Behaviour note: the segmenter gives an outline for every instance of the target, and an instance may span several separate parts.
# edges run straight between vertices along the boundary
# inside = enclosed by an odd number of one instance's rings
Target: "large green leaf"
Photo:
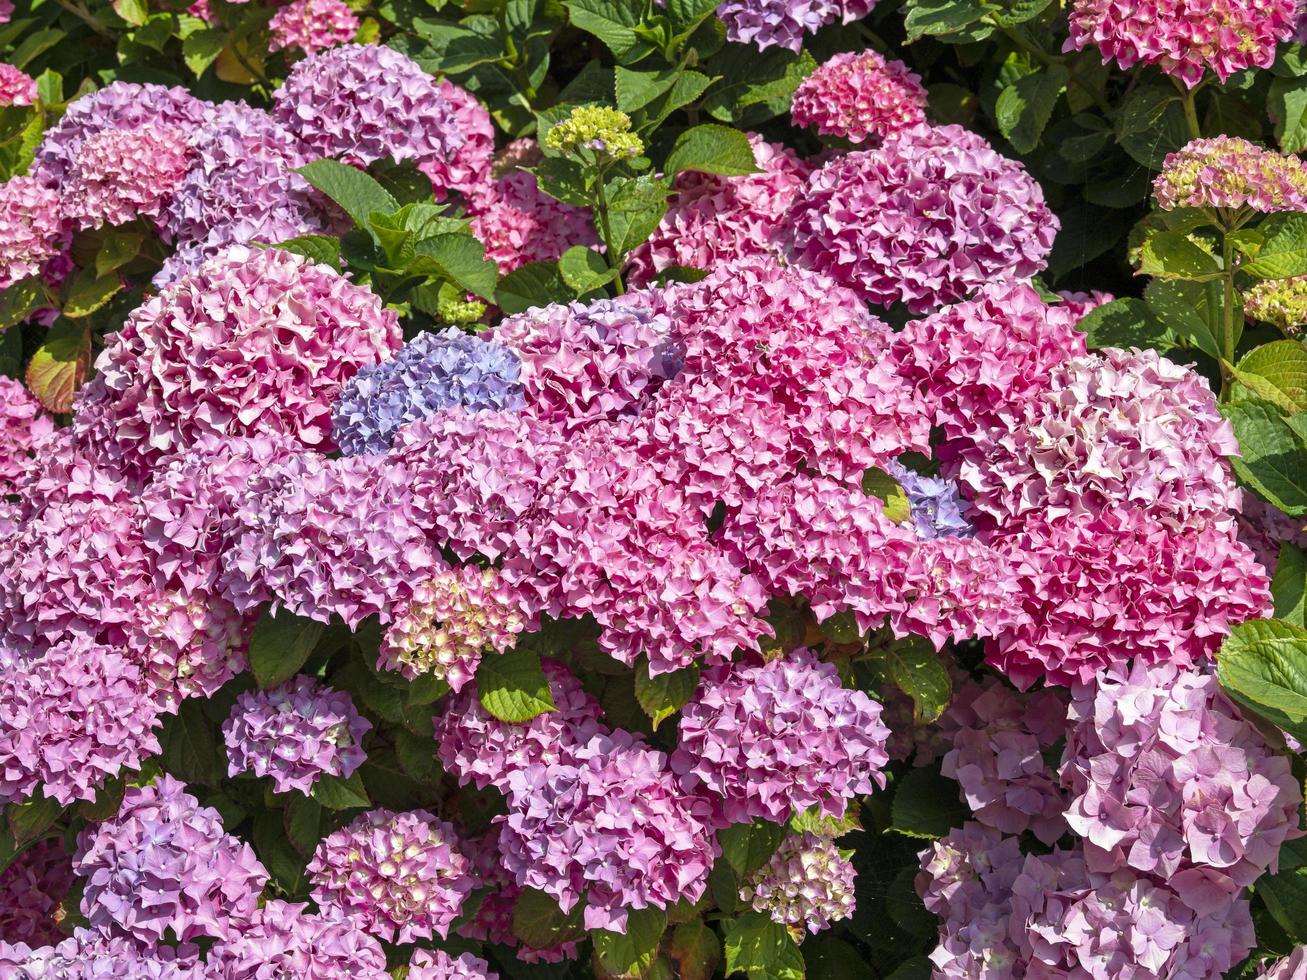
[[[1136,87],[1125,99],[1117,115],[1117,137],[1120,144],[1131,157],[1150,169],[1160,169],[1167,154],[1176,151],[1189,140],[1190,135],[1182,103],[1176,89],[1170,85],[1144,84]]]
[[[630,910],[627,915],[627,925],[625,933],[597,930],[590,932],[600,964],[608,975],[616,977],[642,976],[652,965],[657,953],[659,944],[667,924],[667,916],[664,910],[652,908]]]
[[[756,820],[751,823],[735,824],[718,831],[718,839],[723,855],[739,876],[746,876],[766,864],[781,843],[785,835],[785,827],[764,820]]]
[[[252,672],[260,687],[266,689],[287,681],[299,672],[325,631],[325,624],[295,615],[285,610],[274,613],[266,610],[254,627],[248,654]]]
[[[1276,874],[1263,876],[1257,880],[1256,891],[1275,920],[1295,943],[1307,943],[1307,839],[1300,838],[1283,843],[1278,858],[1279,866]]]
[[[1149,233],[1143,244],[1140,254],[1139,272],[1143,274],[1168,278],[1198,279],[1216,277],[1220,272],[1220,263],[1214,255],[1181,231],[1157,230]]]
[[[159,738],[162,750],[161,760],[167,771],[189,783],[217,786],[226,772],[220,761],[213,725],[206,716],[199,701],[189,698],[182,702],[177,713],[166,717]]]
[[[1271,583],[1271,590],[1274,601],[1275,617],[1307,629],[1307,558],[1302,549],[1292,542],[1285,542],[1280,546],[1276,568]]]
[[[936,36],[953,34],[978,22],[984,17],[985,9],[980,0],[907,0],[904,6],[906,13],[904,23],[909,44],[925,36]]]
[[[75,393],[85,379],[89,367],[91,339],[87,325],[60,318],[50,329],[43,344],[36,350],[28,364],[25,377],[27,386],[46,409],[52,412],[61,413],[70,411]]]
[[[1268,343],[1254,349],[1239,361],[1237,366],[1240,374],[1256,376],[1274,388],[1277,393],[1273,401],[1297,412],[1307,411],[1307,349],[1299,341],[1286,339]]]
[[[613,279],[614,273],[608,266],[603,256],[591,248],[583,245],[577,245],[568,249],[558,261],[558,269],[564,281],[578,296],[591,292],[604,286]]]
[[[333,810],[346,810],[371,806],[371,799],[359,773],[355,772],[348,779],[328,774],[321,774],[313,785],[311,795],[313,799],[324,807]]]
[[[907,836],[932,839],[944,836],[953,828],[960,826],[969,816],[969,810],[959,800],[958,784],[942,775],[936,767],[920,767],[912,770],[896,785],[891,810],[891,830]]]
[[[1285,153],[1298,153],[1307,148],[1307,78],[1274,78],[1270,85],[1267,98],[1268,113],[1274,121],[1274,131],[1281,148]]]
[[[399,210],[399,202],[377,181],[363,170],[329,159],[320,159],[298,169],[299,173],[314,187],[333,200],[361,227],[368,227],[370,215],[374,212],[389,214]]]
[[[1222,684],[1232,697],[1242,705],[1303,742],[1307,742],[1307,629],[1285,620],[1250,620],[1235,627],[1218,652],[1218,675]]]
[[[575,941],[583,937],[585,932],[582,922],[582,906],[578,903],[568,914],[563,912],[555,899],[541,891],[526,887],[519,895],[514,906],[511,928],[514,936],[533,949],[548,949],[564,942]]]
[[[654,730],[666,719],[677,712],[690,700],[698,686],[700,670],[695,664],[683,669],[650,676],[647,658],[641,656],[635,671],[635,696],[641,707],[650,717]]]
[[[1260,399],[1250,399],[1222,406],[1222,410],[1232,424],[1240,447],[1240,456],[1232,458],[1232,464],[1239,476],[1264,497],[1289,514],[1297,516],[1307,514],[1307,452],[1302,441],[1274,404]]]
[[[566,0],[565,5],[573,25],[597,37],[606,45],[621,64],[633,64],[654,51],[654,46],[633,30],[641,24],[643,7],[639,0]]]
[[[738,130],[715,124],[702,124],[688,129],[678,136],[667,158],[664,170],[669,175],[690,171],[729,176],[747,175],[758,171],[752,147],[747,136]]]
[[[913,700],[915,717],[921,722],[934,722],[949,704],[952,692],[950,676],[939,655],[929,641],[919,637],[909,637],[891,643],[880,658],[886,669],[890,680]]]
[[[756,980],[802,980],[805,976],[805,964],[799,948],[785,927],[764,913],[750,910],[735,919],[727,920],[724,927],[724,944],[727,976],[741,971]]]
[[[1155,279],[1146,286],[1145,297],[1147,307],[1164,329],[1166,335],[1185,339],[1211,357],[1219,359],[1223,356],[1221,337],[1222,330],[1223,298],[1220,283],[1202,283],[1173,279]],[[1236,331],[1242,327],[1242,315],[1237,311]]]
[[[709,71],[722,77],[705,96],[701,106],[713,118],[740,126],[755,125],[788,111],[797,86],[817,67],[815,59],[807,50],[795,53],[776,46],[761,52],[748,45],[728,45],[707,64]]]
[[[485,656],[478,667],[476,679],[480,702],[492,716],[502,721],[516,723],[526,722],[539,715],[557,709],[537,654],[519,647],[502,654]]]
[[[613,240],[607,244],[618,256],[624,256],[648,239],[666,212],[669,185],[665,179],[645,174],[635,178],[616,178],[609,185],[609,219]]]
[[[1269,215],[1257,228],[1263,237],[1263,243],[1255,258],[1241,266],[1242,271],[1261,279],[1283,279],[1307,274],[1307,214],[1293,212]]]
[[[441,276],[487,300],[493,300],[498,273],[496,264],[485,257],[484,246],[469,233],[435,235],[418,241],[414,247],[417,256],[412,267],[428,272],[425,262],[431,262]]]
[[[496,290],[496,305],[508,316],[532,308],[567,301],[575,297],[575,293],[562,278],[557,262],[534,262],[525,264],[507,274],[498,284]]]
[[[1164,352],[1175,346],[1175,335],[1158,318],[1143,301],[1134,297],[1115,300],[1097,307],[1083,316],[1076,327],[1086,335],[1087,345],[1094,350],[1109,347],[1129,348],[1134,347],[1153,347]]]

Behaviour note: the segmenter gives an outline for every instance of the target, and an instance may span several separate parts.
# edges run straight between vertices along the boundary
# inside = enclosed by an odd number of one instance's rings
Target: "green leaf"
[[[1153,170],[1160,169],[1167,154],[1175,151],[1188,142],[1190,136],[1183,106],[1176,90],[1170,85],[1140,85],[1125,99],[1117,116],[1117,138],[1122,147],[1136,161]]]
[[[646,106],[634,115],[636,125],[641,132],[648,133],[663,123],[671,113],[695,101],[713,84],[714,80],[699,72],[688,70],[682,70],[677,73],[673,85],[665,92],[657,96]]]
[[[162,749],[160,758],[167,771],[189,783],[217,786],[225,774],[225,767],[220,765],[217,745],[212,724],[204,713],[201,703],[193,698],[182,701],[176,714],[166,717],[159,738]]]
[[[533,949],[549,949],[561,943],[581,939],[585,934],[582,918],[582,905],[578,903],[568,914],[563,913],[557,902],[550,896],[538,890],[527,888],[521,892],[514,906],[511,928],[514,936]]]
[[[571,24],[597,37],[609,48],[620,63],[625,64],[635,63],[655,50],[654,45],[639,36],[633,28],[641,24],[643,8],[639,0],[564,0]]]
[[[433,783],[438,781],[439,773],[432,739],[422,737],[402,729],[396,733],[395,750],[397,759],[401,767],[412,777],[420,782]]]
[[[1261,379],[1275,390],[1274,401],[1294,412],[1307,412],[1307,349],[1299,341],[1286,339],[1265,344],[1249,352],[1237,365],[1240,378],[1250,375]]]
[[[943,776],[935,766],[912,769],[896,786],[891,809],[891,830],[909,837],[931,839],[942,837],[955,827],[961,826],[969,816],[969,809],[959,801],[959,792],[957,783]]]
[[[806,937],[801,946],[808,980],[860,980],[875,975],[854,946],[844,940],[828,934]]]
[[[646,240],[657,227],[667,209],[668,184],[666,180],[645,174],[635,178],[616,178],[609,185],[609,222],[614,240],[607,243],[611,252],[622,258]]]
[[[818,804],[808,809],[792,815],[787,826],[795,833],[811,833],[826,837],[837,838],[862,828],[858,806],[849,805],[843,817],[833,817],[826,814]]]
[[[1222,410],[1231,423],[1240,446],[1241,456],[1231,458],[1231,462],[1238,475],[1263,497],[1287,513],[1296,516],[1307,514],[1307,454],[1300,439],[1275,406],[1265,400],[1252,399],[1222,406]]]
[[[1256,892],[1274,919],[1285,931],[1292,942],[1299,944],[1307,942],[1307,841],[1301,838],[1284,842],[1279,851],[1277,874],[1259,877]]]
[[[311,797],[296,795],[288,804],[283,814],[283,820],[286,838],[298,853],[306,857],[312,855],[327,830],[323,806]]]
[[[1199,279],[1205,277],[1214,277],[1220,274],[1220,264],[1217,258],[1181,231],[1154,231],[1145,239],[1140,253],[1139,272],[1143,274],[1167,278]]]
[[[714,13],[719,4],[719,0],[667,0],[665,9],[671,18],[677,32],[683,34],[692,30]]]
[[[514,723],[526,722],[539,715],[556,709],[547,679],[541,667],[539,655],[521,648],[516,648],[497,656],[491,655],[483,658],[475,675],[480,702],[492,716],[502,721]]]
[[[12,803],[5,808],[8,828],[18,846],[38,839],[45,835],[55,824],[62,812],[62,807],[56,800],[42,796],[33,798],[21,803]]]
[[[932,980],[933,974],[933,968],[930,960],[924,956],[915,956],[905,961],[886,977],[886,980]]]
[[[309,183],[336,203],[361,227],[367,228],[370,216],[374,211],[389,214],[398,210],[400,206],[397,200],[377,181],[364,171],[331,159],[319,159],[297,170]]]
[[[642,976],[652,965],[667,924],[667,916],[664,910],[651,908],[628,910],[626,934],[621,934],[604,930],[595,930],[590,933],[600,965],[609,976]]]
[[[1241,270],[1259,279],[1283,279],[1307,274],[1307,213],[1277,213],[1269,216],[1257,227],[1263,238],[1263,244],[1255,259],[1241,266]]]
[[[505,315],[512,315],[532,308],[546,306],[552,303],[564,303],[574,298],[575,294],[563,279],[556,262],[534,262],[525,264],[514,270],[501,279],[496,289],[495,302]]]
[[[256,624],[251,637],[248,655],[252,672],[259,686],[266,689],[291,679],[300,671],[325,631],[325,624],[295,615],[285,610],[274,613],[266,610]]]
[[[991,11],[991,16],[998,25],[1005,28],[1010,28],[1034,19],[1052,4],[1052,0],[1016,0],[1000,9]]]
[[[493,300],[498,273],[496,264],[485,257],[484,245],[469,233],[442,234],[422,239],[414,246],[417,257],[415,268],[426,268],[421,259],[431,260],[439,270],[439,274],[476,295],[488,300]]]
[[[666,948],[666,954],[676,967],[680,980],[711,980],[722,960],[722,945],[715,932],[701,921],[696,920],[676,926],[672,933]]]
[[[1274,133],[1282,151],[1289,153],[1298,153],[1307,148],[1307,78],[1274,78],[1270,85],[1267,98],[1267,110],[1274,123]]]
[[[1019,153],[1029,153],[1035,149],[1048,123],[1061,92],[1066,86],[1070,77],[1068,70],[1060,64],[1052,64],[1048,68],[1022,77],[1001,92],[995,106],[995,116],[1000,131]]]
[[[771,919],[767,914],[751,910],[732,920],[727,920],[724,926],[724,944],[727,976],[742,971],[757,980],[802,980],[805,976],[805,964],[799,948],[785,927]]]
[[[1219,360],[1222,355],[1221,333],[1223,312],[1223,300],[1220,283],[1199,283],[1182,280],[1154,279],[1145,287],[1146,306],[1164,330],[1165,336],[1185,339],[1208,355]],[[1132,346],[1145,346],[1136,342]]]
[[[756,820],[751,823],[735,824],[718,831],[718,839],[723,855],[739,877],[745,877],[767,863],[780,845],[785,835],[785,827],[763,820]]]
[[[279,889],[289,896],[302,896],[308,889],[306,870],[307,858],[295,849],[286,837],[281,813],[266,809],[256,815],[253,823],[252,842],[259,859],[267,869]]]
[[[715,124],[702,124],[691,128],[680,134],[667,158],[664,168],[666,175],[674,175],[686,171],[693,171],[726,176],[738,176],[759,172],[749,138],[738,130]]]
[[[427,42],[427,49],[417,53],[415,59],[425,69],[436,74],[461,74],[479,66],[493,63],[503,59],[505,51],[503,39],[471,28],[468,24],[482,26],[479,20],[468,18],[458,25],[419,17],[413,21],[414,30]]]
[[[1301,548],[1291,542],[1283,542],[1280,547],[1276,569],[1271,582],[1271,590],[1274,601],[1275,617],[1303,628],[1307,628],[1307,557]]]
[[[112,5],[115,11],[128,25],[136,27],[144,25],[149,17],[149,11],[145,0],[113,0]]]
[[[23,321],[32,313],[49,303],[49,295],[40,277],[32,277],[21,281],[0,292],[0,332],[6,331],[11,327]]]
[[[902,524],[911,519],[911,510],[909,498],[900,483],[879,467],[869,467],[863,474],[861,484],[864,494],[882,500],[885,517],[897,524]]]
[[[297,237],[278,243],[274,247],[304,256],[317,263],[329,266],[340,271],[340,240],[333,237],[321,235],[306,235]]]
[[[95,272],[98,277],[105,277],[137,257],[146,237],[141,232],[111,230],[105,234],[95,260]]]
[[[72,283],[63,304],[62,313],[69,318],[80,318],[88,316],[106,305],[112,297],[124,287],[120,278],[113,274],[97,277],[95,270],[87,268],[81,271]]]
[[[979,0],[907,0],[904,6],[906,13],[904,24],[907,34],[906,42],[911,43],[925,36],[949,35],[974,24],[984,18],[985,10]]]
[[[817,66],[813,57],[807,50],[795,53],[776,46],[761,52],[749,45],[729,45],[708,63],[709,70],[722,78],[705,96],[701,107],[713,118],[739,126],[753,126],[789,111],[793,95],[798,86]]]
[[[221,53],[228,37],[225,32],[219,29],[203,29],[188,35],[182,43],[183,59],[188,67],[197,78],[203,75],[216,60]]]
[[[614,278],[614,274],[601,254],[586,246],[578,245],[570,248],[559,260],[558,267],[564,282],[579,296],[601,288]]]
[[[347,779],[328,774],[321,774],[313,785],[311,794],[312,798],[326,808],[333,810],[342,810],[371,806],[371,801],[359,773],[355,772]]]
[[[28,34],[23,41],[6,60],[15,67],[25,69],[29,63],[65,39],[66,35],[64,31],[53,28],[47,28]]]
[[[635,669],[635,695],[638,702],[651,719],[654,731],[666,719],[677,712],[690,700],[698,686],[700,671],[696,664],[680,670],[664,673],[650,677],[647,658],[642,655]]]
[[[1307,629],[1285,620],[1251,620],[1234,627],[1217,654],[1218,677],[1229,695],[1243,706],[1301,741],[1307,740]]]
[[[49,106],[63,102],[64,84],[63,76],[57,71],[48,68],[36,79],[37,85],[38,97],[42,105]]]
[[[951,680],[948,672],[933,646],[924,638],[910,637],[892,642],[882,656],[887,667],[889,679],[914,702],[914,717],[920,722],[932,722],[940,716],[951,700]]]
[[[1131,347],[1154,347],[1163,353],[1175,346],[1174,336],[1141,300],[1133,298],[1123,298],[1104,304],[1090,311],[1077,323],[1077,329],[1085,334],[1088,346],[1092,349],[1115,347],[1127,349]]]
[[[57,414],[71,411],[74,394],[86,377],[90,358],[90,332],[86,325],[60,318],[49,330],[43,344],[36,350],[28,364],[25,378],[27,386],[46,409]]]
[[[637,71],[618,66],[615,69],[615,92],[618,109],[628,113],[634,113],[671,89],[676,82],[679,72],[675,69],[663,69],[655,71]]]

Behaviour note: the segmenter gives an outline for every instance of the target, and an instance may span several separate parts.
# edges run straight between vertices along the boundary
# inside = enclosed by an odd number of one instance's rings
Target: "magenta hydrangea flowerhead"
[[[159,942],[169,931],[184,942],[199,936],[226,938],[254,914],[268,875],[249,845],[226,833],[217,810],[199,804],[180,781],[165,773],[152,784],[127,789],[117,815],[81,832],[74,864],[76,872],[85,880],[82,908],[92,927],[102,930],[120,929],[144,942]]]
[[[408,980],[499,980],[499,974],[492,970],[486,961],[468,952],[453,956],[442,950],[431,951],[419,949],[414,952],[409,964]]]
[[[463,143],[454,153],[444,158],[431,158],[418,166],[431,181],[436,196],[439,200],[450,191],[456,191],[469,198],[484,188],[490,180],[490,172],[495,150],[495,126],[488,110],[472,93],[445,78],[437,83],[438,90],[452,105],[458,128],[463,137]]]
[[[502,176],[479,184],[469,190],[468,207],[473,235],[485,245],[486,257],[494,261],[502,276],[529,262],[555,260],[574,245],[596,246],[600,243],[588,210],[561,202],[540,191],[535,175],[523,170],[511,170]]]
[[[360,928],[383,941],[404,943],[437,935],[444,939],[477,880],[453,826],[422,810],[399,813],[380,808],[361,815],[345,827],[321,840],[307,869],[313,886],[312,896],[326,914],[339,914],[352,920]]]
[[[1137,663],[1132,669],[1118,668],[1073,689],[1071,728],[1061,777],[1072,797],[1066,821],[1083,838],[1089,869],[1105,873],[1125,866],[1169,883],[1195,910],[1206,914],[1269,870],[1274,872],[1281,843],[1301,835],[1297,823],[1303,795],[1284,754],[1276,751],[1223,693],[1215,676],[1165,664],[1149,667]]]
[[[1181,207],[1214,208],[1236,211],[1245,208],[1264,213],[1307,210],[1307,166],[1296,156],[1274,152],[1238,137],[1219,136],[1193,140],[1177,151],[1166,156],[1161,173],[1154,180],[1154,193],[1158,206],[1165,210]]]
[[[801,48],[805,34],[814,33],[824,25],[840,22],[845,24],[866,17],[875,5],[875,0],[726,0],[717,7],[717,16],[726,24],[728,40],[744,44],[750,43],[763,50],[772,46],[784,47],[797,53]]]
[[[313,54],[296,64],[281,87],[274,93],[272,114],[314,153],[363,167],[385,157],[422,164],[448,160],[464,143],[453,104],[442,94],[435,80],[404,54],[384,45],[348,44]]]
[[[8,980],[160,980],[206,980],[205,966],[197,961],[195,945],[185,944],[176,948],[162,944],[144,945],[129,937],[119,935],[107,936],[90,929],[76,928],[72,935],[52,945],[32,947],[25,943],[10,944],[0,940],[0,973]]]
[[[63,842],[55,838],[44,838],[23,849],[0,875],[0,943],[22,943],[36,947],[56,944],[65,937],[57,921],[65,917],[62,905],[74,880],[71,858],[64,850]],[[0,953],[0,965],[5,961]]]
[[[166,199],[175,191],[189,168],[188,133],[180,128],[144,125],[130,129],[110,129],[91,134],[81,141],[72,155],[61,190],[61,206],[64,217],[82,229],[127,223],[139,216],[158,217]]]
[[[958,691],[938,723],[942,736],[952,744],[942,758],[942,775],[958,781],[960,794],[978,822],[1013,836],[1030,829],[1040,840],[1051,845],[1067,831],[1063,815],[1067,802],[1044,755],[1063,738],[1066,726],[1066,698],[1053,688],[1021,695],[994,679],[983,685],[972,683]]]
[[[1067,51],[1097,47],[1105,63],[1113,59],[1125,70],[1140,62],[1153,65],[1181,80],[1190,90],[1199,84],[1209,68],[1222,83],[1236,72],[1251,67],[1268,68],[1274,59],[1277,44],[1292,38],[1298,19],[1298,7],[1290,0],[1162,0],[1074,0],[1069,13],[1070,34],[1063,49]]]
[[[815,126],[819,134],[836,136],[857,144],[883,137],[923,122],[927,95],[919,76],[900,61],[886,58],[869,49],[861,52],[842,52],[831,57],[800,83],[792,98],[791,119],[796,127]]]
[[[788,210],[805,186],[811,167],[783,144],[768,142],[752,132],[749,136],[759,173],[726,177],[689,172],[676,176],[674,199],[652,235],[628,256],[628,281],[639,287],[654,282],[659,274],[676,265],[712,271],[735,261],[779,253]]]
[[[852,288],[869,302],[881,305],[903,303],[914,314],[961,299],[973,289],[1002,276],[1028,277],[1042,270],[1060,223],[1046,206],[1041,188],[1019,163],[1002,157],[982,138],[954,125],[936,127],[920,124],[888,138],[880,148],[836,157],[814,173],[789,214],[788,250],[795,261]]]
[[[271,776],[275,792],[283,793],[295,790],[307,794],[323,773],[347,779],[367,757],[360,744],[365,733],[372,728],[371,722],[359,715],[347,693],[330,688],[303,674],[269,690],[242,692],[222,728],[229,759],[229,775],[251,770],[256,776]]]
[[[81,434],[111,439],[111,450],[125,459],[154,462],[166,454],[185,451],[205,435],[232,436],[285,433],[308,447],[330,448],[330,410],[343,385],[362,367],[377,363],[401,345],[397,316],[366,288],[354,284],[330,268],[285,251],[234,246],[138,307],[96,360],[97,376],[79,395],[75,425]]]
[[[309,55],[352,41],[359,28],[359,20],[352,10],[341,0],[292,0],[276,11],[268,23],[270,34],[270,50],[296,49]]]
[[[36,81],[20,69],[11,64],[0,62],[0,107],[21,106],[30,106],[37,100],[38,96]]]
[[[102,783],[126,769],[138,769],[143,760],[161,751],[153,730],[159,719],[159,708],[143,670],[116,649],[101,646],[81,637],[55,643],[40,657],[24,656],[0,645],[0,801],[20,801],[40,793],[63,804],[94,799]]]
[[[666,908],[681,900],[694,904],[704,893],[709,872],[719,851],[713,834],[714,807],[704,797],[681,793],[665,754],[647,749],[627,732],[596,736],[569,760],[553,764],[535,763],[508,776],[509,812],[500,825],[501,860],[518,885],[545,891],[568,912],[583,898],[585,927],[626,933],[628,909]]]
[[[308,905],[273,899],[256,909],[238,931],[213,946],[206,959],[204,980],[268,980],[281,977],[294,977],[298,980],[388,980],[385,953],[380,943],[350,919],[334,914],[310,914]]]
[[[783,823],[794,814],[817,806],[828,816],[843,816],[850,799],[885,785],[887,729],[880,720],[881,706],[861,692],[842,688],[835,666],[817,660],[810,651],[800,647],[783,658],[759,666],[740,664],[711,668],[703,673],[698,693],[683,710],[679,724],[680,742],[671,763],[689,791],[698,788],[720,800],[727,822],[736,823],[761,818]]]
[[[40,273],[46,262],[58,253],[63,235],[59,196],[57,192],[44,186],[33,176],[16,176],[0,185],[0,288],[7,288],[15,283]]]
[[[833,923],[851,917],[855,908],[855,870],[849,858],[850,852],[842,852],[831,839],[808,832],[787,835],[768,862],[745,879],[740,888],[740,899],[789,929],[800,942],[805,932],[814,934],[830,928]]]

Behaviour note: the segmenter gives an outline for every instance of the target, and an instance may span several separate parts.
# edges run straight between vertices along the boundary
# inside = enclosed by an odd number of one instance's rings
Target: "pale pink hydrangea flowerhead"
[[[35,103],[38,97],[36,81],[24,72],[11,64],[0,62],[0,107],[29,106]]]
[[[1181,207],[1208,208],[1236,211],[1245,208],[1264,213],[1307,210],[1307,166],[1297,156],[1273,152],[1239,137],[1219,136],[1193,140],[1177,151],[1166,156],[1161,173],[1154,179],[1154,193],[1158,206],[1165,210]]]
[[[173,947],[161,944],[144,945],[131,938],[118,935],[108,936],[90,929],[76,928],[72,935],[53,945],[31,947],[25,943],[10,944],[0,940],[0,973],[8,980],[162,980],[206,980],[204,964],[198,961],[194,944]]]
[[[352,41],[359,28],[359,20],[352,10],[341,0],[292,0],[277,10],[268,23],[271,50],[294,49],[309,55]]]
[[[499,980],[499,974],[492,970],[486,961],[470,953],[462,953],[455,957],[442,950],[428,951],[421,948],[414,952],[409,964],[408,980]]]
[[[444,939],[477,881],[454,828],[423,809],[400,813],[378,808],[363,814],[320,842],[307,869],[313,887],[312,896],[327,915],[345,916],[366,932],[388,942],[405,943],[438,935]]]
[[[380,943],[350,919],[334,914],[310,914],[308,905],[273,899],[256,909],[235,933],[214,945],[206,960],[204,980],[267,980],[292,976],[298,980],[388,980],[385,953]]]
[[[18,282],[38,274],[47,261],[58,253],[63,235],[59,196],[56,191],[43,186],[38,179],[30,176],[16,176],[0,185],[0,289],[5,289]]]
[[[788,928],[799,942],[807,932],[814,934],[830,928],[834,923],[851,917],[855,908],[855,870],[847,854],[840,851],[833,840],[808,832],[787,835],[767,863],[753,873],[740,885],[739,899]]]
[[[81,229],[128,223],[139,216],[158,217],[164,204],[181,182],[189,167],[188,134],[180,128],[144,125],[133,129],[110,129],[91,134],[78,145],[72,156],[62,188],[61,208],[64,216]]]
[[[856,144],[879,139],[925,121],[926,91],[919,76],[900,61],[886,58],[871,49],[860,52],[844,52],[834,55],[800,83],[792,98],[791,119],[796,127],[815,126],[819,134],[839,137]]]
[[[1287,956],[1272,962],[1265,963],[1258,973],[1259,980],[1307,980],[1307,946],[1298,946]]]

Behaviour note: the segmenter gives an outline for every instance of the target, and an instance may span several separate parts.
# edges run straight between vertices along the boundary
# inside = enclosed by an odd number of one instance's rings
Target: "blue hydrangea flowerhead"
[[[524,405],[520,376],[521,366],[517,356],[503,344],[468,335],[454,327],[439,332],[420,334],[399,351],[394,358],[359,372],[344,388],[333,412],[333,435],[342,452],[347,456],[385,453],[400,427],[443,410],[461,406],[468,410],[519,411]]]
[[[950,480],[922,475],[896,461],[890,461],[885,467],[886,472],[899,482],[908,498],[914,526],[918,536],[924,539],[933,539],[941,537],[968,537],[974,534],[973,526],[966,516],[969,506],[961,496],[959,486]]]

